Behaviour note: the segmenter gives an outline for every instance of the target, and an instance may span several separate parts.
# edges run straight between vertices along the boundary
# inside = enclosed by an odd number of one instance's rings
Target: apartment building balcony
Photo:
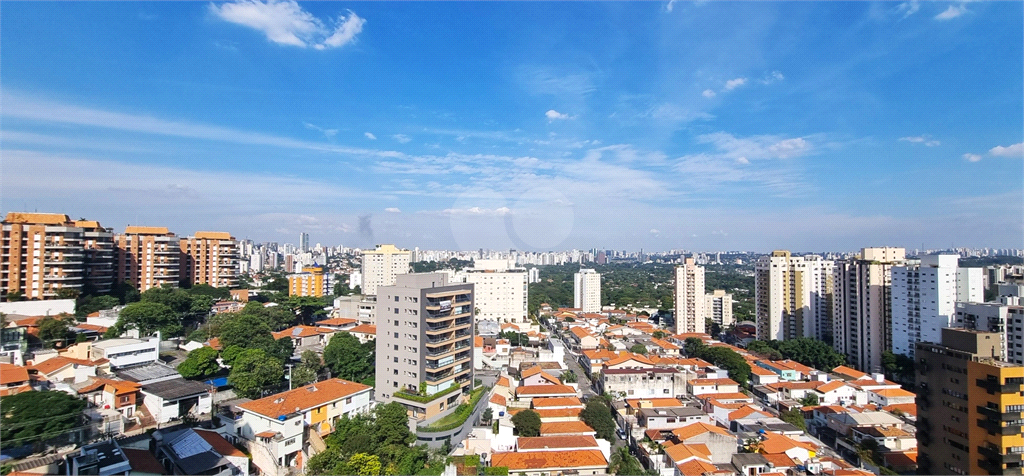
[[[978,459],[978,466],[992,475],[1020,475],[1024,474],[1021,466],[1012,466],[1005,468],[1003,468],[1002,464],[988,459]]]
[[[444,360],[426,360],[425,365],[426,369],[439,370],[446,369],[458,364],[467,362],[470,360],[470,356],[467,355],[462,357],[455,357],[451,362],[440,363]]]
[[[986,390],[989,394],[1002,393],[1017,393],[1022,391],[1022,383],[1018,382],[1001,384],[996,380],[980,379],[976,379],[976,385]]]
[[[996,464],[1016,464],[1018,467],[1024,460],[1024,456],[1020,453],[1009,453],[1003,454],[998,447],[984,446],[978,446],[977,448],[980,455],[990,462]]]
[[[1004,426],[1000,420],[984,419],[978,419],[977,422],[978,427],[986,430],[991,435],[1020,435],[1024,429],[1021,423],[1014,423]]]
[[[452,377],[454,375],[459,376],[457,375],[467,374],[472,370],[468,366],[464,368],[457,371],[453,369],[444,370],[440,372],[434,373],[429,372],[429,371],[425,373],[425,380],[428,382],[439,382],[448,378]]]

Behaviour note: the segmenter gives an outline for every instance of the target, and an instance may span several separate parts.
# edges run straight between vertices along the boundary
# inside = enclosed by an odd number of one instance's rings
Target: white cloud
[[[336,129],[325,129],[315,125],[307,122],[303,122],[304,126],[309,129],[316,130],[322,133],[327,137],[333,137],[337,134],[338,130]]]
[[[1024,143],[1018,143],[1005,147],[1001,146],[997,146],[989,150],[989,154],[993,156],[1018,158],[1024,156]]]
[[[776,159],[786,159],[801,156],[811,151],[812,145],[809,141],[799,137],[785,139],[779,136],[770,135],[752,136],[744,138],[738,138],[729,133],[717,132],[696,137],[698,142],[712,144],[718,149],[720,156],[734,160],[741,159],[747,160]]]
[[[512,215],[513,211],[507,207],[500,207],[492,209],[478,207],[463,208],[451,208],[442,210],[439,212],[425,212],[451,216],[501,216]]]
[[[391,137],[400,143],[404,144],[409,142],[413,139],[403,134],[396,134]]]
[[[401,211],[399,208],[393,207],[389,207],[384,209],[384,211],[390,213],[401,213]]]
[[[740,157],[736,159],[736,162],[740,164],[748,164],[751,162],[745,157]]]
[[[726,81],[724,88],[724,91],[730,91],[743,85],[747,82],[747,78],[743,77],[739,78],[733,79]]]
[[[339,17],[336,27],[330,29],[320,20],[292,0],[269,0],[262,2],[255,0],[241,0],[233,3],[212,4],[208,7],[214,15],[225,21],[257,30],[265,34],[268,40],[278,44],[301,47],[312,46],[318,50],[340,47],[351,42],[362,30],[365,20],[350,11],[348,16],[343,15]]]
[[[656,234],[660,233],[658,229],[653,228],[648,232],[651,234]]]
[[[570,118],[569,114],[561,113],[553,109],[546,112],[545,115],[550,121],[557,120],[563,120]]]
[[[944,11],[940,13],[934,17],[936,20],[940,20],[944,21],[956,18],[962,15],[967,12],[966,5],[954,6],[951,5]]]
[[[911,136],[903,137],[899,138],[900,141],[904,141],[914,143],[920,143],[928,147],[933,147],[941,145],[941,142],[937,140],[932,140],[927,134],[920,136]]]
[[[716,96],[716,94],[713,90],[709,89],[705,89],[702,93],[703,96],[707,98],[712,98]]]
[[[785,79],[784,75],[779,71],[775,70],[770,73],[766,74],[764,78],[759,81],[763,84],[771,84]]]
[[[964,153],[962,157],[966,160],[970,162],[977,162],[981,160],[983,156],[976,154],[968,153]]]
[[[377,137],[373,134],[369,132],[364,132],[364,136],[368,139],[373,140],[377,140]]]
[[[912,0],[912,1],[901,3],[897,8],[898,11],[903,13],[903,18],[906,18],[914,14],[920,10],[920,2],[916,0]]]
[[[669,0],[669,1],[665,7],[667,12],[671,13],[673,10],[673,5],[676,0]]]

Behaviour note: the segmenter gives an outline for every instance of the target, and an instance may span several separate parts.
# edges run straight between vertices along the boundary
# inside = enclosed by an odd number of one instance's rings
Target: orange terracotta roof
[[[629,353],[631,354],[622,355],[614,359],[608,361],[603,365],[608,366],[612,366],[621,364],[629,361],[630,360],[634,360],[642,364],[652,366],[655,364],[648,359],[648,358],[640,354]]]
[[[583,351],[583,353],[588,359],[593,360],[609,360],[617,358],[620,355],[616,352],[610,351],[606,349],[588,349]]]
[[[219,434],[215,432],[195,428],[194,431],[212,446],[214,450],[221,454],[223,456],[235,456],[245,458],[247,456],[227,441]]]
[[[522,371],[521,376],[524,379],[540,373],[543,373],[543,369],[538,365],[533,366],[528,368]]]
[[[87,393],[108,386],[113,387],[115,395],[122,395],[139,391],[143,385],[133,382],[101,378],[93,378],[89,384],[79,389],[77,393]]]
[[[126,226],[125,234],[157,235],[171,235],[167,227],[158,227],[136,226]]]
[[[534,408],[553,407],[583,406],[580,399],[574,396],[575,397],[550,397],[534,398],[531,403]]]
[[[27,383],[22,385],[0,389],[0,397],[4,397],[26,392],[33,391],[33,390],[30,384]]]
[[[711,457],[711,453],[706,444],[678,444],[664,449],[665,455],[669,457],[673,463],[679,463],[694,458],[704,459],[709,461]]]
[[[748,405],[744,405],[739,409],[732,412],[727,416],[730,421],[746,418],[752,415],[771,416],[771,414],[758,409],[755,407]]]
[[[579,417],[583,409],[581,408],[543,408],[534,410],[542,419],[547,418],[560,418]]]
[[[575,326],[570,329],[570,332],[579,338],[594,337],[591,333],[586,330],[581,326]]]
[[[275,340],[288,337],[291,338],[308,337],[318,335],[329,334],[335,332],[333,329],[324,329],[317,327],[298,325],[281,331],[275,332],[273,334]]]
[[[762,455],[766,460],[776,468],[791,468],[797,465],[796,461],[791,458],[783,453],[779,453],[775,454],[766,454]]]
[[[475,336],[474,339],[474,347],[482,347],[484,346],[484,342],[483,337],[479,336]]]
[[[541,436],[564,434],[593,434],[594,430],[590,427],[581,421],[577,421],[573,422],[560,422],[542,423],[540,431]]]
[[[6,386],[16,383],[27,382],[29,379],[28,371],[25,367],[12,364],[0,363],[0,385]]]
[[[223,346],[221,344],[219,340],[219,337],[214,337],[210,339],[203,345],[205,345],[219,351],[223,350]]]
[[[731,379],[725,378],[721,378],[711,379],[705,378],[703,379],[696,379],[689,381],[692,385],[696,386],[700,385],[701,386],[711,385],[722,386],[722,385],[729,386],[737,385],[739,384]]]
[[[200,239],[230,240],[235,239],[227,232],[200,231],[197,231],[194,236],[195,238]]]
[[[751,373],[756,375],[763,376],[767,376],[778,375],[776,373],[762,367],[755,365],[751,365]]]
[[[600,450],[576,450],[574,451],[536,451],[528,452],[496,453],[491,455],[491,465],[497,467],[506,467],[511,471],[529,470],[555,468],[603,468],[607,468],[607,461]]]
[[[105,333],[108,329],[108,327],[84,323],[83,323],[73,325],[74,328],[90,331],[93,331],[99,333]]]
[[[522,395],[526,396],[533,395],[571,395],[575,396],[577,392],[574,388],[563,385],[532,385],[528,386],[521,386],[516,389],[516,395]]]
[[[764,438],[761,442],[761,452],[767,454],[783,453],[795,447],[800,447],[812,451],[817,451],[817,449],[813,444],[801,442],[781,434],[769,432],[763,434]]]
[[[691,475],[702,475],[708,473],[713,473],[717,471],[717,467],[710,463],[697,459],[693,459],[677,465],[677,467],[681,474],[688,476]]]
[[[265,432],[261,432],[254,435],[255,437],[264,438],[271,438],[275,437],[278,433],[279,432],[269,431],[263,431]]]
[[[785,359],[787,360],[775,361],[770,362],[773,364],[805,374],[812,372],[814,369],[795,361],[789,359]]]
[[[914,397],[917,395],[901,388],[897,388],[895,389],[882,389],[872,390],[872,392],[880,396],[888,398],[895,397]]]
[[[50,374],[60,370],[70,365],[76,364],[86,366],[98,366],[107,361],[92,361],[58,356],[37,364],[28,367],[37,371],[42,374]]]
[[[651,341],[660,347],[667,350],[679,350],[680,347],[667,341],[662,339],[652,338]]]
[[[868,376],[868,374],[856,370],[846,366],[839,366],[832,369],[831,373],[833,373],[849,377],[853,379],[860,379]]]
[[[598,447],[598,443],[593,435],[565,435],[563,436],[529,437],[520,437],[517,441],[517,446],[519,451],[524,451],[540,449],[567,448],[565,449]]]
[[[353,333],[361,333],[365,334],[376,335],[376,326],[368,324],[362,324],[347,330],[348,332]]]
[[[678,440],[682,442],[696,436],[711,432],[720,434],[726,436],[732,436],[732,434],[726,429],[702,422],[698,422],[673,430],[672,433]]]
[[[895,411],[895,410],[899,410],[903,413],[910,415],[917,416],[917,408],[915,403],[905,403],[903,404],[895,404],[882,407],[883,410],[891,413]]]
[[[510,382],[508,378],[504,376],[500,376],[502,377],[499,377],[495,385],[495,386],[499,386],[510,387]]]
[[[9,223],[28,224],[38,224],[61,225],[70,223],[71,221],[68,215],[62,214],[39,213],[19,212],[9,212],[6,217],[5,221]]]
[[[507,406],[507,399],[503,396],[499,394],[496,393],[492,395],[492,396],[489,400],[490,403],[494,403],[498,405],[505,406]]]
[[[327,320],[318,321],[316,324],[319,326],[343,326],[359,322],[355,319],[347,318],[332,318]]]
[[[821,393],[825,393],[840,389],[846,386],[845,382],[841,381],[831,381],[817,388],[816,391]]]
[[[354,382],[333,378],[249,402],[239,405],[239,408],[253,412],[268,418],[275,419],[281,415],[287,415],[297,411],[303,411],[345,398],[349,396],[373,388],[369,386]]]
[[[730,392],[726,393],[707,393],[703,394],[695,395],[696,398],[701,399],[728,400],[734,400],[751,399],[753,398],[743,393],[735,392]]]

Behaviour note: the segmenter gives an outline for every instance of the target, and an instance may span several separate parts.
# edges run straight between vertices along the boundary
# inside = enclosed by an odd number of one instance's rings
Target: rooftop
[[[602,473],[607,466],[607,461],[600,450],[577,450],[553,452],[543,451],[503,453],[496,453],[491,456],[491,466],[502,466],[507,467],[511,470],[562,468],[599,468]]]
[[[517,440],[518,451],[541,449],[562,448],[566,449],[585,448],[597,448],[598,444],[594,436],[590,435],[565,435],[563,436],[521,437]]]
[[[137,382],[145,382],[175,376],[179,376],[178,372],[173,368],[158,362],[150,364],[118,370],[114,373],[122,379]]]
[[[592,434],[596,433],[593,429],[581,421],[576,421],[574,422],[562,422],[542,423],[540,430],[541,436],[561,435],[570,434]]]
[[[208,392],[207,386],[199,382],[184,379],[179,377],[179,378],[147,384],[145,384],[141,387],[142,392],[157,396],[164,400],[176,400],[187,397],[204,394]]]
[[[268,418],[275,419],[282,415],[286,415],[296,412],[300,412],[342,399],[359,392],[371,390],[372,387],[362,384],[335,378],[315,383],[239,405],[241,409],[255,413]]]

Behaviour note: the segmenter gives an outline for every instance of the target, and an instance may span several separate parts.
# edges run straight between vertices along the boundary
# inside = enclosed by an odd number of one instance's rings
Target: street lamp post
[[[289,382],[289,390],[292,390],[293,385],[292,382],[292,370],[293,364],[286,364],[286,366],[288,370],[288,374],[287,378]]]

